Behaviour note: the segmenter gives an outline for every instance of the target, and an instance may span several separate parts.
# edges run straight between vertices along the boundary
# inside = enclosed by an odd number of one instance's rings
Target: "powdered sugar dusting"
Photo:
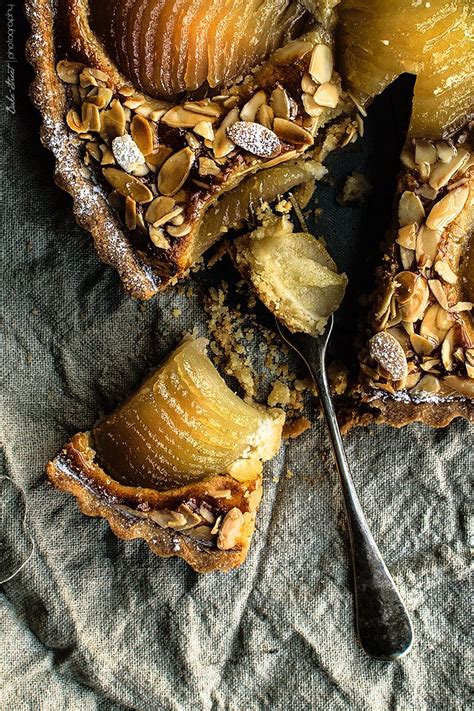
[[[279,139],[275,133],[262,125],[253,122],[237,121],[227,128],[227,134],[231,141],[236,145],[251,153],[260,157],[269,157],[277,155],[281,149],[281,145]]]

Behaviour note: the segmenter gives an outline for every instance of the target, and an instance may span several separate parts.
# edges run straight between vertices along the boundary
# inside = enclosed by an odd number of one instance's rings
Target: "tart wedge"
[[[254,529],[255,517],[262,494],[262,465],[278,452],[285,417],[281,410],[254,406],[243,401],[228,388],[205,353],[206,340],[186,339],[122,406],[99,422],[91,431],[77,434],[47,466],[48,477],[54,486],[75,496],[84,514],[106,518],[116,535],[125,539],[143,538],[157,555],[182,557],[197,571],[228,570],[241,564],[245,559]]]

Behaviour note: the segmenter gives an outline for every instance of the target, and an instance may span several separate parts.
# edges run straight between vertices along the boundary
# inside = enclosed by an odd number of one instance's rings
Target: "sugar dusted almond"
[[[338,88],[334,85],[329,83],[324,83],[319,86],[314,95],[314,100],[321,106],[330,108],[334,108],[337,106],[339,99],[339,92]]]
[[[398,206],[398,218],[400,227],[402,227],[415,223],[419,225],[425,216],[425,211],[422,203],[419,197],[413,191],[404,191],[400,198]]]
[[[407,376],[407,361],[405,353],[402,347],[396,338],[391,334],[386,331],[381,331],[373,336],[369,342],[369,351],[370,355],[390,376],[394,380],[400,380]]]
[[[278,154],[281,150],[281,145],[277,135],[272,131],[257,123],[253,122],[237,121],[227,128],[227,135],[232,142],[236,145],[251,153],[260,157],[270,157]]]
[[[114,138],[111,147],[116,161],[122,169],[129,173],[133,173],[135,169],[145,164],[145,160],[143,154],[133,139],[129,134],[125,134],[125,135]]]
[[[276,135],[282,140],[288,143],[299,145],[312,145],[314,142],[313,136],[305,129],[294,122],[279,118],[275,118],[273,125],[273,129]]]
[[[469,194],[469,187],[461,187],[449,192],[433,206],[426,220],[427,227],[434,230],[442,230],[458,216],[464,207]]]
[[[107,167],[103,169],[103,174],[108,183],[124,197],[131,197],[138,203],[145,203],[150,202],[153,198],[153,194],[145,184],[137,178],[117,168],[111,167]]]
[[[261,90],[255,93],[244,105],[240,111],[240,119],[243,121],[255,121],[256,115],[259,109],[262,105],[266,104],[267,98],[265,91]]]
[[[162,195],[171,196],[180,190],[189,175],[195,159],[195,154],[188,146],[169,157],[162,166],[158,175],[157,184],[158,190]]]
[[[332,49],[328,46],[324,44],[318,44],[313,50],[310,60],[308,72],[315,81],[322,85],[330,81],[333,71],[334,62]]]

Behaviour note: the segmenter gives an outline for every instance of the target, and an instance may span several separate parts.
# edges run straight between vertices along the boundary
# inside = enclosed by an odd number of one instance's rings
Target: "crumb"
[[[294,473],[290,470],[288,469],[285,476],[286,476],[287,479],[291,479],[294,475]]]
[[[348,369],[341,361],[332,361],[328,368],[328,376],[330,383],[331,390],[333,394],[340,395],[344,394],[347,389],[348,383]]]
[[[341,205],[354,204],[363,204],[367,201],[368,197],[372,190],[372,186],[366,176],[355,172],[348,176],[343,187],[342,193],[338,196],[337,200]]]
[[[283,429],[283,438],[288,439],[292,439],[296,438],[302,434],[311,427],[311,423],[309,419],[303,416],[292,421],[286,422]]]
[[[172,314],[174,318],[178,318],[181,316],[182,312],[183,311],[179,308],[173,308],[172,310]]]
[[[273,475],[272,480],[274,483],[278,483],[279,482],[279,478],[278,476],[274,476]]]
[[[267,399],[268,405],[273,406],[278,405],[276,404],[286,405],[290,402],[290,391],[288,385],[284,383],[280,380],[276,380],[273,385],[272,389]]]

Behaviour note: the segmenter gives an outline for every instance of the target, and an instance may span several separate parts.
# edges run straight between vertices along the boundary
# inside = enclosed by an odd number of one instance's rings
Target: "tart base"
[[[153,553],[163,557],[181,557],[197,572],[227,571],[241,565],[246,558],[254,527],[255,512],[261,499],[261,478],[242,483],[229,476],[213,476],[170,491],[160,491],[138,487],[125,486],[113,480],[95,461],[89,433],[77,433],[59,454],[47,464],[46,472],[50,481],[55,487],[76,497],[79,507],[84,514],[106,519],[115,535],[123,540],[144,539]],[[220,550],[212,543],[193,539],[184,532],[162,527],[156,522],[144,517],[144,512],[151,510],[172,510],[189,501],[194,502],[210,502],[221,517],[236,506],[247,518],[244,532],[232,550]],[[221,498],[218,493],[228,491],[228,498]]]

